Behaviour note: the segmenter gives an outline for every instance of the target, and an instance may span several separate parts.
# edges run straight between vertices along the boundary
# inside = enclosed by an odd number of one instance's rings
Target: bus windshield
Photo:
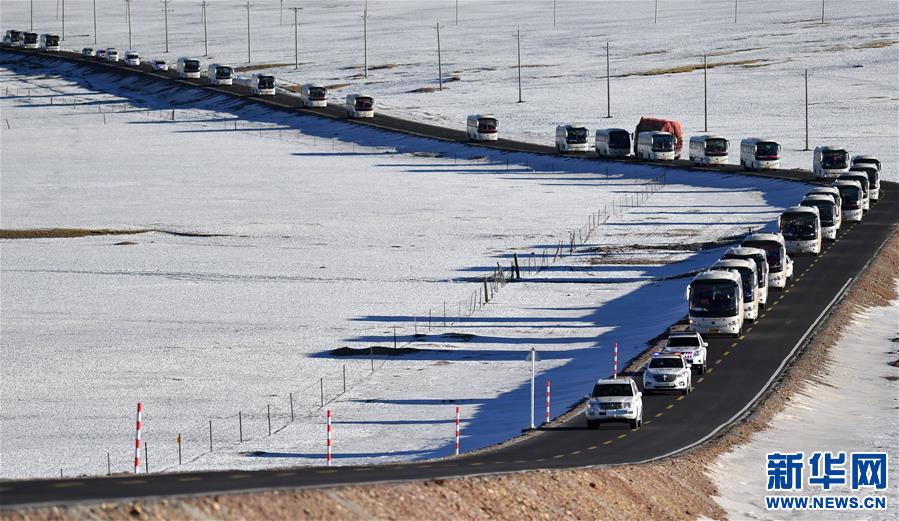
[[[487,133],[492,133],[497,131],[497,120],[493,118],[480,118],[478,121],[478,132]]]
[[[756,285],[754,275],[751,269],[742,267],[728,269],[736,269],[741,277],[744,300],[744,302],[750,302],[754,301],[754,293],[753,289]]]
[[[863,197],[862,192],[857,186],[840,186],[839,189],[841,197],[845,204],[845,208],[851,210],[858,210]]]
[[[774,142],[758,142],[756,145],[756,150],[755,157],[759,160],[766,160],[779,159],[780,146]]]
[[[802,203],[802,206],[813,207],[818,208],[822,226],[827,227],[833,226],[835,224],[834,217],[835,204],[825,201],[809,201]]]
[[[570,127],[567,129],[566,142],[572,144],[582,144],[587,142],[588,130],[583,127]]]
[[[700,280],[691,282],[690,287],[689,312],[691,316],[700,317],[728,317],[738,315],[738,287],[733,281],[723,280]]]
[[[728,151],[728,140],[721,138],[711,138],[705,140],[705,153],[709,156],[717,156],[726,155]]]
[[[628,132],[623,130],[615,131],[609,133],[609,148],[621,148],[630,149],[630,136]]]
[[[39,36],[35,33],[25,33],[24,38],[24,42],[27,44],[32,44],[37,43],[38,37]]]
[[[632,396],[633,394],[632,389],[630,384],[623,383],[621,384],[596,384],[593,389],[591,396],[594,397],[609,397]]]
[[[656,135],[652,137],[652,150],[659,152],[667,152],[674,151],[674,140],[673,136],[667,135]]]
[[[761,249],[765,251],[768,264],[771,272],[779,272],[782,266],[781,249],[780,243],[775,241],[745,241],[741,246],[748,247],[752,247]]]
[[[185,72],[199,72],[200,64],[198,60],[185,60],[184,63],[184,68],[183,66]]]
[[[232,68],[225,66],[216,67],[215,74],[216,78],[223,79],[231,78],[232,74]]]
[[[814,214],[806,213],[787,213],[781,216],[781,232],[786,240],[812,240],[817,237],[818,229],[818,219]]]
[[[355,108],[358,110],[371,110],[373,106],[373,99],[369,97],[357,97],[355,100]]]
[[[822,153],[822,157],[821,164],[823,168],[832,169],[842,169],[848,167],[848,153],[844,150],[829,150]]]
[[[270,89],[274,88],[275,80],[273,76],[259,76],[257,82],[258,88],[263,89]]]

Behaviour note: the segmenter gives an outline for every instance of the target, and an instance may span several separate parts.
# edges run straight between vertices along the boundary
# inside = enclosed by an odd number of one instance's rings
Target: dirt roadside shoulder
[[[685,520],[701,516],[720,520],[727,516],[714,500],[718,491],[706,471],[718,456],[747,441],[752,434],[766,429],[771,418],[785,407],[795,393],[801,392],[807,383],[806,375],[815,373],[827,363],[830,346],[834,345],[857,312],[870,307],[884,306],[897,297],[894,284],[899,273],[899,231],[894,231],[879,255],[863,273],[802,353],[786,370],[783,377],[747,418],[714,440],[686,454],[649,464],[597,469],[528,472],[496,476],[385,485],[375,485],[304,491],[281,491],[250,494],[219,495],[185,499],[93,504],[2,512],[0,519],[19,520],[117,519],[188,520],[225,519],[253,520],[270,519],[429,519],[433,520],[478,519],[512,520],[529,519],[587,519],[628,520],[632,519]]]

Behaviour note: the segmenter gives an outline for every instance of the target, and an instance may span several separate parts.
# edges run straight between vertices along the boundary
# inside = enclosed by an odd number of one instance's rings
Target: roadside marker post
[[[142,403],[138,401],[137,408],[136,433],[135,444],[134,471],[135,474],[139,473],[140,463],[141,432],[142,407]]]
[[[531,430],[535,429],[535,384],[536,362],[540,360],[539,356],[534,348],[531,348],[530,352],[525,360],[531,362],[531,381],[530,404],[530,428]]]
[[[460,407],[456,405],[456,409],[455,424],[456,425],[455,432],[455,455],[460,455]]]
[[[327,411],[327,466],[330,467],[332,459],[332,413],[330,408]]]
[[[618,372],[618,341],[614,342],[613,355],[613,379],[617,378]]]
[[[550,423],[551,416],[550,415],[550,400],[551,384],[551,380],[548,379],[546,386],[546,415],[545,422],[546,424]]]

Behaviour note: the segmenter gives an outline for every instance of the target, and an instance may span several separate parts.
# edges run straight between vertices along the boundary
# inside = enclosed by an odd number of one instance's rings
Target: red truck
[[[635,155],[637,151],[638,134],[641,132],[654,131],[660,131],[667,132],[673,135],[675,139],[675,155],[676,159],[680,158],[683,145],[683,132],[682,127],[679,121],[648,117],[642,117],[635,130],[633,142]]]

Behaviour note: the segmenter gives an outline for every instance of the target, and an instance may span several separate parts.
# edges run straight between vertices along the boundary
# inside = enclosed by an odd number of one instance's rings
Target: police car
[[[628,422],[633,430],[642,427],[643,411],[642,395],[633,379],[629,377],[620,377],[613,379],[601,379],[596,382],[585,408],[585,413],[588,429],[594,429],[604,422]]]
[[[689,394],[692,389],[692,372],[689,364],[681,353],[664,353],[658,352],[653,354],[643,373],[643,385],[645,393],[649,395],[657,391],[666,391],[670,390],[677,391],[684,395]]]
[[[707,343],[698,332],[688,331],[670,332],[665,345],[661,352],[664,353],[682,354],[686,361],[690,364],[691,368],[701,374],[705,373],[707,361]]]

